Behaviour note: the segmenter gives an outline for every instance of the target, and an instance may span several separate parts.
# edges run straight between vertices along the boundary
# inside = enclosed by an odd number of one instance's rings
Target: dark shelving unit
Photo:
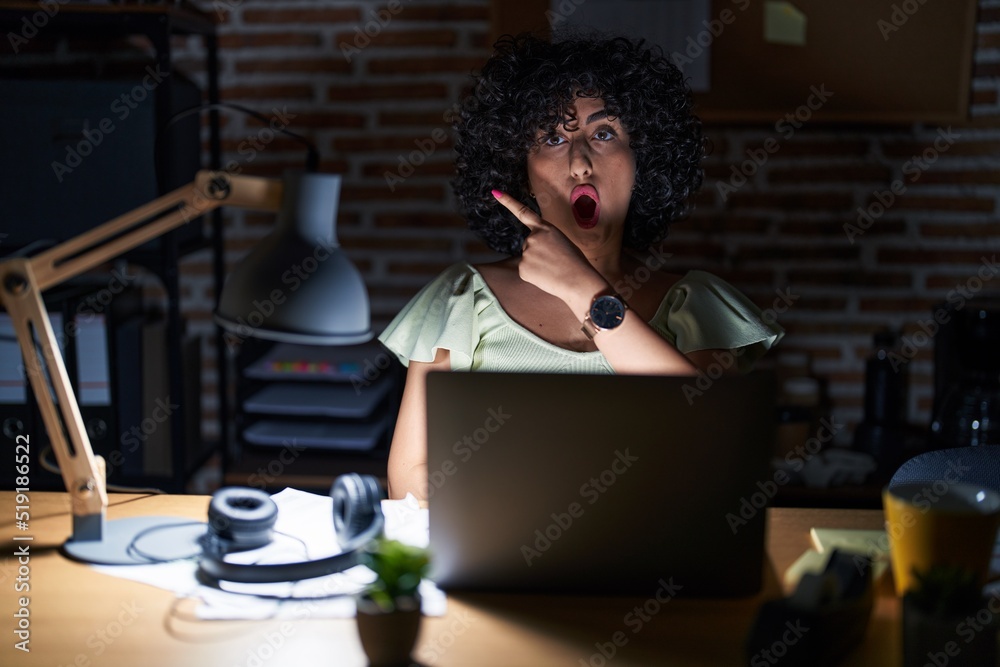
[[[171,37],[175,35],[201,36],[204,44],[208,103],[219,102],[218,65],[218,45],[215,16],[181,4],[107,5],[63,3],[39,31],[49,37],[72,37],[90,40],[112,40],[138,35],[146,37],[152,46],[153,66],[168,76],[173,72]],[[157,240],[155,247],[143,246],[126,254],[123,259],[148,269],[161,280],[166,293],[166,333],[170,397],[182,398],[186,371],[200,374],[200,369],[184,369],[182,361],[183,324],[180,313],[179,259],[185,255],[208,247],[212,249],[214,283],[217,299],[225,274],[221,211],[217,210],[210,215],[210,236],[181,234],[176,229]],[[135,483],[157,486],[171,492],[183,492],[190,475],[230,439],[226,381],[228,370],[222,331],[217,326],[215,334],[218,374],[220,443],[204,443],[193,457],[185,441],[184,410],[175,410],[170,414],[172,473],[168,478],[135,479]],[[37,3],[9,2],[0,7],[0,28],[4,34],[21,32],[22,21],[41,11]],[[172,85],[157,85],[153,90],[155,127],[160,129],[172,113]],[[221,162],[218,111],[209,113],[209,137],[210,168],[219,169]],[[8,64],[4,69],[15,71],[18,78],[31,78],[33,67]],[[159,183],[158,194],[164,194],[170,189]],[[201,226],[201,220],[188,223]],[[60,74],[49,70],[45,75]]]

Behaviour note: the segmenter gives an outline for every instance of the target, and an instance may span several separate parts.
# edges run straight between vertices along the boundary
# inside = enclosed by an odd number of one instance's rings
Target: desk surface
[[[191,618],[192,601],[177,601],[169,591],[105,575],[63,557],[57,550],[70,533],[69,497],[61,493],[32,493],[30,529],[22,533],[14,528],[14,493],[1,492],[0,501],[4,548],[0,563],[0,664],[53,667],[175,666],[268,667],[316,665],[319,657],[328,656],[323,665],[366,666],[353,619],[303,619],[292,621],[198,621]],[[625,625],[625,616],[646,599],[622,597],[562,597],[531,595],[485,594],[450,596],[447,616],[425,619],[414,657],[426,666],[600,666],[604,663],[597,647],[611,644],[614,633],[623,630],[627,642],[608,663],[620,667],[640,665],[744,665],[743,640],[761,600],[780,595],[779,576],[809,545],[808,529],[815,525],[846,528],[880,528],[882,523],[881,510],[769,509],[768,549],[771,567],[765,591],[756,598],[714,601],[673,599],[636,632],[635,623]],[[865,643],[843,662],[847,665],[900,665],[899,605],[886,578],[881,583]],[[108,519],[147,514],[206,518],[208,496],[146,496],[111,494]],[[14,649],[14,613],[21,595],[30,597],[31,654]],[[15,593],[18,568],[13,535],[33,535],[30,545],[30,593]]]

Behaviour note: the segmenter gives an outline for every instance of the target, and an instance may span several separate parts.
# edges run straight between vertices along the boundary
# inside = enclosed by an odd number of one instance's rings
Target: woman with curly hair
[[[430,283],[401,311],[379,338],[409,369],[390,453],[388,473],[390,497],[427,496],[425,374],[432,369],[596,373],[693,374],[727,351],[743,372],[784,334],[778,326],[761,321],[759,309],[734,287],[707,272],[692,270],[681,276],[652,270],[639,254],[665,238],[670,224],[685,213],[689,197],[702,184],[703,138],[682,73],[657,50],[626,39],[577,38],[554,42],[526,35],[500,39],[455,122],[457,156],[455,190],[471,229],[506,260],[483,265],[455,264]]]

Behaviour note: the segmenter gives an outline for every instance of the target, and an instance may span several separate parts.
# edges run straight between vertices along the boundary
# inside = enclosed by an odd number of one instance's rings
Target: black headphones
[[[226,554],[258,548],[270,544],[278,511],[277,506],[266,492],[254,488],[226,487],[214,493],[208,511],[208,530],[201,540],[203,552],[199,564],[199,573],[213,580],[246,583],[270,583],[301,580],[323,576],[348,569],[360,563],[363,549],[371,541],[381,535],[384,525],[380,502],[385,495],[377,479],[371,475],[351,474],[339,476],[333,483],[330,493],[333,499],[333,523],[342,553],[316,560],[274,564],[238,564],[224,561]]]

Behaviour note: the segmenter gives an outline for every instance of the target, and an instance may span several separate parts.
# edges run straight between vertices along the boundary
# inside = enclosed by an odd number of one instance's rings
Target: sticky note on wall
[[[807,18],[804,13],[787,1],[779,1],[769,0],[765,3],[764,12],[764,41],[770,43],[805,46]]]

